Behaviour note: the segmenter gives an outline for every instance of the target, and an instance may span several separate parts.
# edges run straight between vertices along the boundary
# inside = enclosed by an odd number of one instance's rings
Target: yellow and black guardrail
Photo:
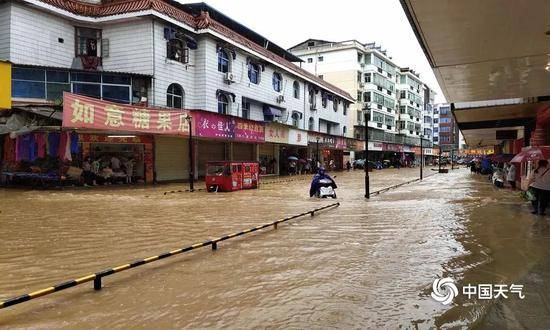
[[[219,241],[220,242],[247,234],[273,226],[276,230],[278,224],[294,219],[302,217],[309,214],[313,217],[317,212],[334,207],[337,207],[341,204],[337,202],[305,212],[248,229],[201,242],[188,246],[146,258],[137,260],[132,262],[74,279],[66,281],[56,285],[40,290],[8,299],[4,301],[0,302],[0,309],[9,307],[15,305],[43,296],[64,290],[88,282],[93,281],[95,290],[100,290],[102,287],[102,279],[108,276],[153,262],[197,249],[202,247],[211,246],[212,250],[217,250]]]

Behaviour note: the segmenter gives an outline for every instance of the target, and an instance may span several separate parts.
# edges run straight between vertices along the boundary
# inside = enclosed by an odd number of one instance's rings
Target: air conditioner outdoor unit
[[[360,66],[363,67],[365,66],[365,63],[360,63]]]
[[[231,84],[229,83],[233,83],[235,82],[235,78],[234,73],[230,72],[226,72],[225,75],[224,79],[226,83]]]
[[[362,88],[365,86],[365,83],[361,82],[359,82],[359,87]]]
[[[281,103],[285,102],[285,99],[283,95],[278,95],[276,99],[277,103]]]

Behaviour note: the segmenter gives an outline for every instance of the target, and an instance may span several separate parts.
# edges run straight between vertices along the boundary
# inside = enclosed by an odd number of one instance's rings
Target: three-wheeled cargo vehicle
[[[224,161],[207,162],[206,176],[205,180],[206,186],[208,192],[217,192],[222,191],[226,192],[244,189],[254,189],[258,187],[259,179],[259,162],[246,162]]]

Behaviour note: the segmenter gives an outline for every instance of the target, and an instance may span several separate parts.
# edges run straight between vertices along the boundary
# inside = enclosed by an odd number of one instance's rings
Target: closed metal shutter
[[[221,142],[199,141],[198,144],[198,153],[197,157],[198,175],[202,177],[205,175],[206,165],[207,161],[221,161],[225,160],[225,144]]]
[[[189,165],[188,140],[183,138],[171,137],[163,137],[157,136],[155,139],[155,161],[156,177],[157,181],[168,181],[185,180],[189,178]]]
[[[233,160],[236,161],[255,161],[254,155],[254,151],[255,145],[253,144],[234,143],[233,146]]]

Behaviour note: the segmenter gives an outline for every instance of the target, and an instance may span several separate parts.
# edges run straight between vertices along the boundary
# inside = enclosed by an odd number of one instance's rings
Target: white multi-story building
[[[205,4],[183,4],[168,0],[130,0],[88,1],[26,0],[0,2],[0,59],[12,62],[12,96],[15,105],[31,101],[35,104],[54,105],[61,100],[63,91],[121,103],[160,107],[203,110],[263,122],[274,122],[300,129],[340,136],[351,136],[348,106],[354,102],[350,94],[292,63],[297,57],[251,30]],[[199,141],[196,148],[200,162],[215,158],[230,159],[235,154],[250,155],[249,159],[259,159],[260,148],[256,145],[226,141]],[[165,137],[156,137],[157,161],[175,145],[185,155],[183,138],[176,142]]]
[[[309,39],[289,49],[294,54],[302,59],[302,67],[327,81],[337,85],[352,95],[356,96],[356,102],[353,106],[350,113],[350,127],[354,127],[352,136],[360,139],[363,135],[364,120],[363,111],[370,105],[371,109],[368,125],[375,134],[382,136],[386,133],[392,135],[396,133],[396,122],[397,118],[395,110],[396,99],[395,84],[396,66],[383,50],[373,44],[362,44],[355,40],[340,42],[333,42]]]
[[[431,141],[432,136],[432,107],[435,93],[422,82],[417,74],[407,68],[399,68],[385,50],[373,43],[364,44],[354,40],[335,42],[313,39],[309,39],[290,48],[291,52],[302,60],[302,67],[329,82],[333,83],[349,93],[356,96],[356,102],[350,113],[350,126],[354,127],[353,137],[364,138],[364,110],[368,110],[369,139],[385,142],[412,145],[418,145],[421,137]],[[425,100],[425,93],[429,98]]]

